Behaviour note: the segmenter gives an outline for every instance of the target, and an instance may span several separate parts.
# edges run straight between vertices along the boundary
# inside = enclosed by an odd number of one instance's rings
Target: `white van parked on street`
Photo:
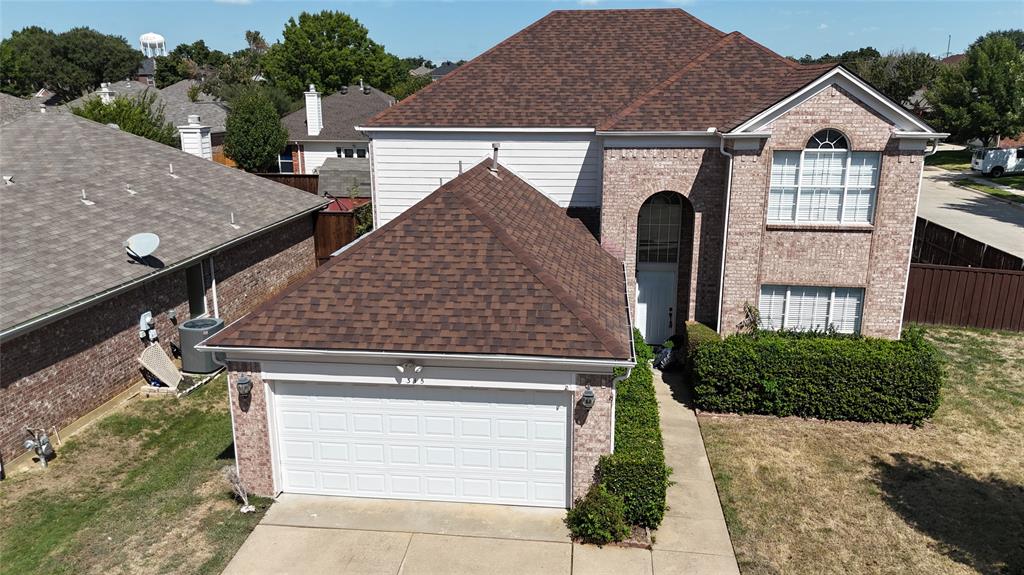
[[[977,149],[972,153],[971,169],[996,178],[1006,173],[1024,171],[1024,147],[1020,148],[983,148]]]

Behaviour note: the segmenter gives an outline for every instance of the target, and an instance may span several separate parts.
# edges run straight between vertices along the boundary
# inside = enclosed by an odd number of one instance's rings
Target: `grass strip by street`
[[[0,516],[0,575],[85,573],[219,573],[259,521],[270,502],[256,499],[257,513],[240,514],[222,470],[234,464],[230,416],[228,412],[225,381],[222,375],[185,398],[135,401],[57,448],[58,455],[46,471],[29,471],[0,483],[0,499],[4,511]]]
[[[965,187],[1008,201],[1020,204],[1024,204],[1024,195],[1011,192],[998,188],[986,185],[973,180],[964,178],[954,181],[957,185]]]
[[[923,574],[1018,573],[1024,570],[1024,463],[1019,456],[1024,439],[1024,335],[961,328],[927,327],[926,336],[945,358],[947,375],[938,412],[918,429],[905,425],[825,421],[788,417],[699,414],[700,425],[741,569],[744,574],[809,573],[892,573]]]
[[[970,169],[971,159],[971,154],[970,150],[943,150],[935,153],[929,156],[925,157],[925,165],[932,166],[954,171],[961,171]]]

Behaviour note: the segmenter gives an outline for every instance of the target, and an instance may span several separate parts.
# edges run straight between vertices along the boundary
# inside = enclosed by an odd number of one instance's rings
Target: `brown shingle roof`
[[[803,65],[778,55],[736,31],[719,40],[699,57],[670,76],[664,81],[604,122],[598,129],[609,131],[653,130],[662,131],[703,131],[710,127],[725,131],[732,129],[786,96],[800,89],[836,65]]]
[[[821,75],[832,66],[806,66],[784,58],[738,33],[725,34],[679,9],[646,9],[642,10],[588,10],[554,11],[436,82],[368,121],[367,127],[580,127],[610,130],[703,130],[710,126],[728,130]]]
[[[641,10],[578,10],[553,12],[366,123],[370,126],[528,127],[594,127],[687,62],[697,57],[724,34],[679,9],[645,9]]]
[[[452,180],[377,231],[338,256],[308,280],[271,301],[211,339],[211,345],[242,347],[511,355],[630,360],[630,337],[621,263],[604,251],[589,233],[549,199],[503,167],[494,175],[484,162]]]

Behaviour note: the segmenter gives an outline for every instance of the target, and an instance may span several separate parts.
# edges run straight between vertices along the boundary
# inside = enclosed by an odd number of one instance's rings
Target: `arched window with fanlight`
[[[846,136],[836,129],[825,129],[813,134],[802,151],[775,151],[773,155],[767,219],[769,223],[850,224],[872,224],[877,189],[880,154],[876,152],[851,152]]]

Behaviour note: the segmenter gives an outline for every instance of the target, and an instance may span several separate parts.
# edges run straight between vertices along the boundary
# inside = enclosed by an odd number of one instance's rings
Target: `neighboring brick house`
[[[632,368],[634,359],[622,264],[599,246],[591,234],[541,193],[498,164],[486,160],[459,175],[378,230],[351,245],[306,280],[210,338],[203,346],[227,355],[237,463],[244,483],[257,494],[297,493],[566,507],[592,484],[597,459],[614,448],[615,368]]]
[[[360,165],[369,156],[368,138],[354,127],[394,104],[395,98],[368,85],[345,86],[332,95],[324,96],[312,85],[304,95],[304,107],[283,117],[282,123],[288,133],[288,145],[279,155],[277,170],[282,173],[315,174],[328,158],[338,158],[342,160],[339,164],[344,164],[346,159],[351,160],[350,165]]]
[[[943,136],[839,65],[803,65],[778,55],[737,32],[722,33],[679,9],[555,11],[359,127],[371,138],[376,225],[384,225],[468,166],[491,154],[495,144],[503,164],[586,224],[627,270],[630,308],[648,342],[661,343],[687,320],[699,320],[727,334],[745,319],[745,304],[759,306],[764,327],[827,328],[889,338],[899,337],[923,156]]]
[[[63,428],[141,380],[138,357],[149,342],[140,337],[140,314],[152,312],[161,345],[170,353],[170,343],[179,341],[176,324],[195,316],[219,316],[230,322],[315,270],[312,213],[325,204],[322,198],[189,155],[183,152],[59,110],[28,113],[0,126],[0,164],[4,182],[0,187],[0,358],[0,457],[6,463],[23,452],[24,428]],[[139,232],[157,233],[161,244],[150,258],[134,259],[126,253],[125,240]]]

